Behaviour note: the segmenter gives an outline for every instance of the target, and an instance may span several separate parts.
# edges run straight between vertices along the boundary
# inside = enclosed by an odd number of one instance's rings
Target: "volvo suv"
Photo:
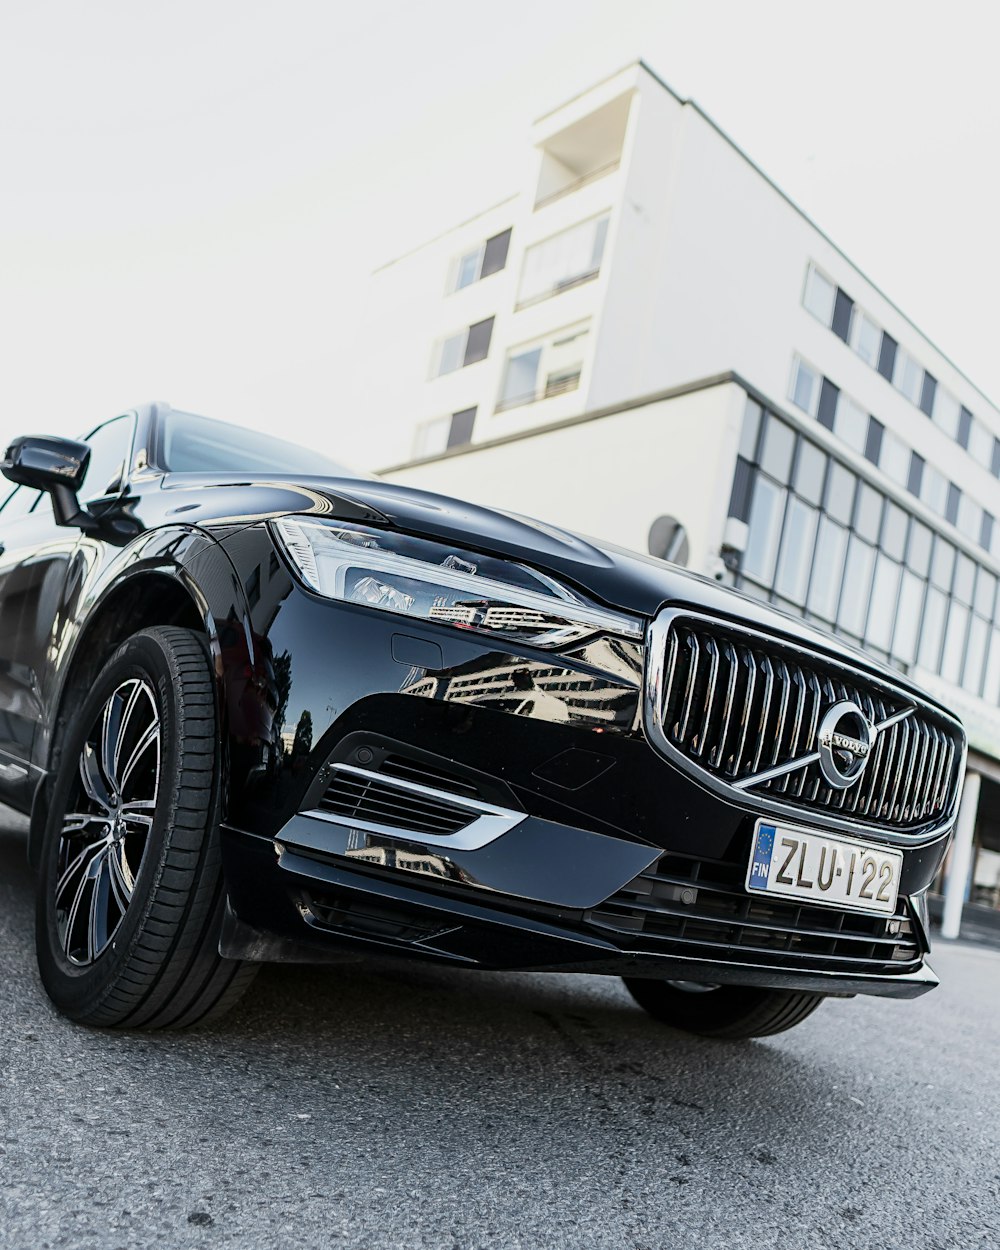
[[[334,962],[376,952],[470,969],[523,969],[620,975],[639,1004],[668,1026],[732,1039],[777,1033],[803,1020],[828,996],[916,996],[932,988],[925,893],[940,868],[955,818],[967,746],[958,720],[899,674],[803,623],[677,567],[518,516],[356,475],[317,451],[158,404],[115,417],[80,442],[38,435],[14,439],[1,467],[12,488],[0,510],[0,800],[31,815],[28,852],[37,874],[37,952],[43,984],[63,1013],[88,1025],[177,1028],[212,1019],[236,1000],[262,961]]]

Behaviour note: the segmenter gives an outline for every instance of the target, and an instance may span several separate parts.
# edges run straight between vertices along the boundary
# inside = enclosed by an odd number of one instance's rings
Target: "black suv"
[[[0,509],[0,799],[30,814],[29,855],[38,875],[37,950],[44,985],[63,1013],[92,1025],[175,1028],[206,1020],[234,1002],[261,961],[333,961],[371,950],[461,966],[620,974],[642,1007],[674,1026],[717,1037],[763,1036],[797,1024],[828,995],[915,996],[931,988],[924,893],[940,867],[956,814],[966,746],[959,721],[895,673],[805,625],[680,569],[526,519],[357,476],[312,450],[154,404],[106,422],[81,443],[46,436],[15,439],[1,467],[15,487]]]

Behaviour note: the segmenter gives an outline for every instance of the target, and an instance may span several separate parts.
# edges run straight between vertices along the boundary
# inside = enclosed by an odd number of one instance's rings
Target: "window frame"
[[[490,276],[504,271],[508,265],[513,226],[509,226],[479,241],[477,245],[461,252],[452,258],[447,286],[447,294],[453,294],[470,287]],[[503,250],[503,264],[484,273],[489,244],[507,235],[506,245]],[[474,275],[466,282],[460,282],[464,263],[474,258]]]
[[[598,278],[604,265],[607,250],[612,210],[608,207],[530,244],[523,251],[515,305],[515,310],[533,306]],[[550,245],[557,240],[591,225],[593,226],[593,238],[591,242],[591,256],[596,245],[597,235],[601,234],[600,253],[596,266],[567,276],[545,290],[526,296],[522,293],[527,265],[533,252]]]
[[[582,347],[575,384],[571,386],[563,385],[551,393],[546,393],[550,377],[558,373],[569,377],[575,366],[551,359],[557,350],[580,338],[589,338],[592,327],[591,319],[587,319],[508,348],[500,375],[499,388],[493,410],[495,415],[572,393],[580,388],[588,363],[589,344]],[[539,356],[535,374],[534,390],[530,397],[503,399],[511,361],[537,351]]]
[[[128,448],[123,463],[123,469],[118,490],[96,495],[86,495],[87,486],[86,477],[79,497],[82,504],[86,506],[108,502],[119,499],[128,492],[131,483],[136,446],[137,418],[135,412],[127,412],[111,417],[96,427],[80,441],[90,445],[90,441],[101,430],[120,421],[128,421],[130,425]],[[91,470],[88,463],[88,475]]]

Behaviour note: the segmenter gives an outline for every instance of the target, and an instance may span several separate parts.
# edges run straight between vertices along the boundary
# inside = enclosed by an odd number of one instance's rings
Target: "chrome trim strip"
[[[816,751],[732,783],[735,789],[743,790],[752,786],[762,784],[786,773],[806,767],[820,758],[820,752]],[[914,705],[872,726],[873,735],[877,736],[888,728],[912,715],[916,709]]]
[[[431,797],[445,805],[467,813],[472,818],[470,824],[452,834],[432,834],[316,809],[304,810],[301,815],[352,829],[373,833],[407,843],[449,848],[453,850],[477,850],[494,841],[527,819],[527,813],[505,808],[356,766],[340,763],[333,765],[334,771],[347,773],[403,791]]]
[[[26,760],[21,759],[6,751],[0,749],[0,771],[4,780],[12,782],[22,780],[30,774],[45,776],[45,769]]]
[[[820,751],[813,752],[738,781],[734,781],[730,783],[734,789],[744,790],[752,786],[759,785],[782,775],[796,771],[818,761],[820,757]]]

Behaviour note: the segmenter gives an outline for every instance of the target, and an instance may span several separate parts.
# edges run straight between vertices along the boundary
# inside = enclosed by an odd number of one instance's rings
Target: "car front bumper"
[[[495,640],[318,598],[288,583],[233,637],[224,672],[253,669],[240,647],[245,634],[269,671],[285,673],[269,742],[246,730],[247,718],[229,703],[229,793],[222,843],[231,910],[223,953],[255,959],[339,959],[369,949],[477,968],[559,969],[793,988],[836,994],[868,993],[910,997],[933,987],[937,980],[925,964],[928,940],[915,901],[934,879],[947,846],[947,829],[919,841],[857,830],[903,850],[899,908],[892,918],[750,897],[743,886],[757,815],[746,805],[713,791],[654,747],[642,726],[643,649],[600,638],[568,654],[502,648]],[[417,793],[422,824],[394,825],[391,794],[369,795],[353,807],[330,793],[336,784],[358,797],[394,759],[413,766],[391,784]],[[476,819],[449,826],[441,807],[467,801],[482,808]],[[268,561],[259,529],[238,536],[251,547],[238,565]]]
[[[655,949],[597,929],[589,911],[528,904],[486,891],[432,889],[403,880],[400,873],[372,871],[338,855],[223,828],[223,844],[231,901],[220,949],[226,957],[272,962],[346,962],[367,952],[417,958],[471,969],[579,972],[760,986],[836,995],[865,994],[912,999],[935,987],[939,981],[923,957],[897,966],[873,963],[867,969],[843,959],[841,965],[810,957],[796,961],[722,946],[710,955],[691,944]],[[300,819],[288,831],[290,837],[311,841]]]

